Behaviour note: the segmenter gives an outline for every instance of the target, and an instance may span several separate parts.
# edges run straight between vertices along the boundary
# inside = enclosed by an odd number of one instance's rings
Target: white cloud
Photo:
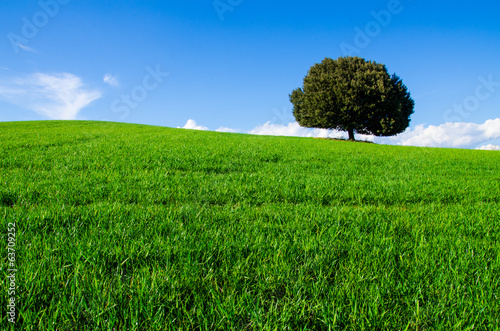
[[[348,139],[347,133],[335,130],[319,129],[314,129],[301,127],[297,122],[290,122],[286,125],[278,124],[272,124],[269,122],[258,126],[252,130],[248,132],[249,134],[264,135],[289,136],[308,137],[323,138]],[[374,137],[366,135],[357,135],[357,140],[365,140],[372,141]]]
[[[447,123],[437,126],[433,126],[417,125],[413,130],[408,129],[403,133],[394,137],[380,138],[375,138],[375,142],[394,144],[409,146],[434,147],[469,147],[475,144],[479,144],[500,137],[500,118],[488,120],[482,124],[459,122]]]
[[[110,86],[117,87],[119,86],[119,81],[117,76],[114,76],[107,72],[103,78],[103,82],[110,85]]]
[[[206,127],[197,125],[197,124],[194,120],[190,119],[189,119],[183,128],[184,129],[202,130],[210,130]],[[178,128],[180,128],[179,126]]]
[[[258,126],[249,132],[250,134],[263,135],[289,136],[312,137],[332,137],[339,138],[344,136],[341,132],[334,131],[330,131],[323,129],[309,129],[302,127],[296,122],[290,122],[286,125],[280,124],[272,124],[269,122]]]
[[[20,43],[17,43],[16,46],[25,51],[30,52],[37,52],[36,50],[28,46],[24,45]]]
[[[475,149],[482,150],[491,150],[500,151],[500,146],[491,144],[487,144],[489,145],[485,145],[477,148]]]
[[[241,131],[237,129],[234,129],[226,127],[219,127],[219,128],[214,131],[221,132],[239,133]]]
[[[79,112],[93,101],[101,97],[101,92],[96,90],[85,90],[81,79],[73,74],[66,73],[50,74],[37,73],[26,77],[14,79],[6,83],[0,83],[0,98],[22,107],[36,112],[51,119],[71,120],[76,118]]]
[[[488,120],[482,124],[458,122],[452,123],[447,123],[437,126],[432,126],[418,125],[414,128],[409,128],[404,132],[398,135],[390,137],[376,137],[372,135],[356,135],[357,140],[371,141],[376,143],[383,144],[426,147],[440,147],[471,148],[480,144],[484,144],[493,139],[500,138],[500,118]],[[336,138],[347,139],[347,133],[335,130],[315,129],[301,127],[297,122],[291,122],[287,124],[272,124],[268,122],[255,128],[245,133],[259,135],[291,136],[325,138]],[[208,128],[198,125],[194,120],[190,119],[184,127],[189,129],[208,130]],[[500,146],[490,144],[477,148],[480,149],[499,150]],[[240,132],[240,131],[225,127],[221,127],[215,131],[228,132]]]

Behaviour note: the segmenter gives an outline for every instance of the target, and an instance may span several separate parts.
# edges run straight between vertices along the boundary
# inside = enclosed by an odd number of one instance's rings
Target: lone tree
[[[411,113],[413,114],[414,102],[402,80],[394,74],[390,77],[385,65],[370,61],[357,57],[341,57],[336,60],[327,58],[311,67],[307,75],[304,79],[304,86],[293,91],[290,95],[290,100],[293,105],[293,115],[301,126],[314,128],[335,129],[348,132],[349,140],[354,140],[354,133],[365,134],[372,134],[376,136],[391,136],[402,132],[409,126]]]

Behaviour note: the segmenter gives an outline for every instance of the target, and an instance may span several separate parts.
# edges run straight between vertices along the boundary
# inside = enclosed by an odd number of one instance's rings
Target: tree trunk
[[[351,141],[355,141],[354,133],[354,129],[350,128],[348,129],[349,139]]]

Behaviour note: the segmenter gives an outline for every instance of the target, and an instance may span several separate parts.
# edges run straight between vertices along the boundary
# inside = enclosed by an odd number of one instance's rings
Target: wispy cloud
[[[106,73],[103,79],[103,82],[109,85],[114,87],[118,87],[120,85],[119,82],[118,77],[115,75],[114,77],[112,74],[108,73]]]
[[[36,50],[26,45],[20,44],[22,43],[17,43],[16,45],[19,49],[29,52],[37,52]]]
[[[5,83],[0,81],[0,98],[4,100],[52,119],[60,119],[67,120],[76,119],[79,112],[93,101],[99,99],[102,95],[100,91],[85,89],[81,78],[72,74],[66,73],[50,74],[36,73],[25,77],[13,79]]]

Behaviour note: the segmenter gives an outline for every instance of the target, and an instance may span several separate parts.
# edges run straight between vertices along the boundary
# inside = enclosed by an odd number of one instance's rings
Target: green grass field
[[[1,329],[46,330],[491,330],[500,329],[500,152],[403,147],[305,138],[273,137],[184,130],[141,125],[80,121],[0,122],[0,197],[1,235],[4,243],[2,271]],[[16,325],[8,322],[8,223],[15,223],[16,307]]]

